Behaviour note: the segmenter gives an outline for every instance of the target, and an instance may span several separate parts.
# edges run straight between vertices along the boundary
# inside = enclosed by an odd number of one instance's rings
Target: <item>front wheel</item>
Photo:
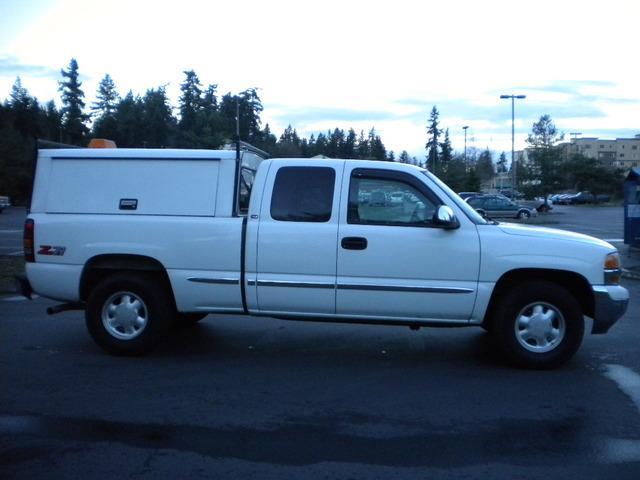
[[[529,211],[525,210],[522,210],[518,212],[517,218],[520,219],[529,219],[531,215]]]
[[[88,299],[85,315],[87,327],[94,341],[105,350],[116,355],[139,355],[147,353],[152,350],[166,333],[172,321],[174,309],[170,294],[160,280],[152,275],[139,273],[116,273],[102,280],[93,290]]]
[[[495,312],[492,331],[498,341],[500,347],[510,361],[525,368],[546,369],[559,367],[570,359],[579,348],[584,334],[584,320],[580,305],[570,292],[560,285],[545,281],[533,281],[517,285],[503,297]]]

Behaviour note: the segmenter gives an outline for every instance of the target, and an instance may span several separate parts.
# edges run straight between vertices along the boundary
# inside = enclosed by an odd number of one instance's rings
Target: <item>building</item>
[[[594,137],[588,137],[574,138],[569,142],[562,143],[558,146],[562,149],[563,158],[568,159],[575,154],[582,154],[590,158],[598,160],[603,166],[608,167],[619,168],[627,171],[634,167],[640,166],[640,133],[631,138],[601,139]]]

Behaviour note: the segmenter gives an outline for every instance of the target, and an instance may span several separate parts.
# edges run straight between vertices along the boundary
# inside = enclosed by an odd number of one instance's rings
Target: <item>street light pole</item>
[[[467,158],[467,130],[469,127],[468,125],[462,127],[464,131],[464,158],[465,166],[466,168]]]
[[[515,128],[514,124],[515,120],[515,99],[525,99],[527,95],[516,95],[512,94],[510,95],[501,95],[499,99],[511,99],[512,107],[512,155],[511,159],[512,177],[512,199],[515,195],[516,188],[517,182],[517,165],[515,157]]]

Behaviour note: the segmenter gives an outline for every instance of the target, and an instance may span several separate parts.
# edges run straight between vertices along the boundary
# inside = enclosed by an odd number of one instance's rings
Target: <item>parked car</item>
[[[468,198],[473,196],[482,195],[482,193],[480,192],[458,192],[458,194],[463,200],[467,200]]]
[[[536,210],[516,203],[501,195],[478,195],[467,199],[467,203],[480,212],[491,218],[512,218],[527,219],[538,214]]]
[[[564,205],[568,205],[570,202],[570,198],[577,194],[565,193],[563,194],[559,194],[553,198],[552,196],[552,200],[553,200],[555,204]]]
[[[546,198],[546,203],[544,197],[537,197],[534,199],[535,203],[535,208],[538,212],[543,213],[544,213],[548,212],[553,209],[553,201],[550,196]]]
[[[515,190],[513,193],[511,189],[503,189],[499,191],[499,195],[500,194],[510,199],[520,199],[524,198],[524,194],[519,191]]]
[[[569,197],[567,199],[568,204],[573,205],[580,204],[595,203],[596,200],[594,195],[588,191],[581,191],[576,194]]]
[[[369,204],[372,206],[386,206],[388,200],[387,195],[384,191],[380,190],[376,190],[371,193],[369,199]]]
[[[7,208],[11,206],[10,197],[6,196],[0,196],[0,214],[4,208]]]
[[[400,205],[404,202],[405,194],[402,192],[392,192],[390,196],[390,203],[393,205]]]

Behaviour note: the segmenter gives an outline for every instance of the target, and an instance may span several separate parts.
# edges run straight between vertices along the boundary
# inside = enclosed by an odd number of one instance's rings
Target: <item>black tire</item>
[[[567,362],[579,348],[584,334],[584,320],[582,311],[578,302],[569,291],[560,285],[547,281],[530,281],[516,286],[502,297],[493,317],[491,331],[508,360],[521,368],[546,369],[556,368]],[[527,340],[527,336],[534,337]],[[546,347],[545,342],[549,343]]]
[[[541,213],[546,213],[550,211],[551,209],[552,208],[548,205],[547,205],[544,204],[538,207],[537,206],[537,211]]]
[[[517,215],[517,218],[520,219],[529,219],[531,215],[529,211],[524,210],[520,210]]]
[[[150,274],[138,273],[116,273],[102,280],[93,290],[88,299],[85,315],[87,327],[91,336],[98,345],[111,354],[129,356],[142,355],[151,351],[165,335],[169,328],[174,315],[175,309],[171,294],[160,279]],[[145,321],[143,326],[138,325],[137,321]],[[112,321],[108,320],[113,315]]]
[[[209,314],[205,313],[198,313],[192,312],[188,313],[184,313],[176,312],[174,319],[174,326],[181,328],[186,328],[195,325],[202,320]]]

